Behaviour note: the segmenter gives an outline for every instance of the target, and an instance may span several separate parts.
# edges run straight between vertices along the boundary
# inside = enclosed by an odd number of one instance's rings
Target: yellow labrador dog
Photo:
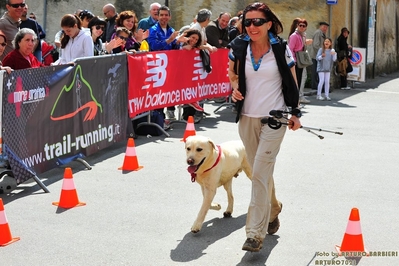
[[[209,209],[220,210],[222,206],[212,202],[216,193],[217,188],[223,185],[227,192],[228,204],[226,211],[224,213],[224,217],[231,217],[233,210],[233,206],[234,200],[232,192],[232,179],[237,176],[242,170],[251,180],[252,176],[251,167],[248,162],[244,146],[241,141],[233,141],[225,142],[220,145],[215,145],[213,141],[208,138],[203,136],[195,135],[187,138],[185,144],[186,154],[187,158],[188,170],[192,177],[192,182],[200,183],[203,196],[203,203],[196,219],[191,229],[192,234],[200,231],[206,215]]]

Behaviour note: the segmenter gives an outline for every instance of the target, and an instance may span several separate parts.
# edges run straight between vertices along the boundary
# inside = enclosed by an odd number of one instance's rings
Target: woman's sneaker
[[[325,98],[321,96],[317,96],[316,99],[322,101],[326,100],[325,99]]]
[[[278,230],[280,226],[280,224],[279,219],[277,214],[277,217],[270,223],[269,223],[267,232],[271,235],[275,234]],[[280,207],[281,208],[279,213],[281,213],[283,205],[280,201],[279,203]]]
[[[197,111],[203,112],[204,110],[199,104],[200,103],[196,102],[188,104],[188,105],[192,107]]]
[[[168,130],[171,129],[171,125],[170,120],[165,119],[164,122],[164,123],[163,127],[166,132]]]
[[[324,98],[328,101],[331,101],[331,98],[327,96]]]
[[[254,252],[259,252],[262,247],[263,244],[262,241],[259,240],[254,238],[247,238],[242,248],[242,250]]]

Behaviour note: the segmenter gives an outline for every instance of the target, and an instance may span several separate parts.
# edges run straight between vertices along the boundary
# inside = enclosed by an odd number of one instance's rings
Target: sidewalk
[[[373,79],[368,79],[367,78],[365,82],[349,81],[348,79],[348,85],[353,89],[363,89],[365,90],[378,88],[380,85],[390,81],[394,79],[399,78],[399,71],[388,74],[384,73],[378,76],[377,76]],[[304,88],[304,95],[307,96],[312,96],[316,95],[317,91],[310,88]],[[334,93],[334,91],[337,91],[341,89],[333,88],[335,89],[330,89],[330,93]]]

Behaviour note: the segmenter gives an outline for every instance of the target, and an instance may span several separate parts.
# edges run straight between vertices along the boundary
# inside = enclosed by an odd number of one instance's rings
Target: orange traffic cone
[[[133,138],[130,138],[129,137],[124,160],[123,165],[124,166],[117,168],[120,170],[133,171],[137,171],[143,168],[143,166],[139,166],[137,157],[135,149],[135,146]]]
[[[79,202],[79,201],[76,189],[74,183],[71,168],[65,168],[63,181],[62,188],[60,196],[60,201],[58,202],[53,202],[52,204],[66,209],[69,208],[77,207],[86,205],[87,204],[83,202]]]
[[[11,235],[10,229],[8,223],[4,208],[3,202],[1,198],[0,199],[0,246],[6,246],[20,240],[20,237],[16,237],[14,239]]]
[[[187,123],[186,128],[183,139],[180,140],[185,142],[187,137],[196,135],[195,127],[194,124],[194,120],[193,116],[189,116],[188,119]]]
[[[368,257],[369,253],[364,247],[363,239],[361,229],[359,211],[357,208],[352,208],[347,226],[343,239],[341,246],[336,245],[336,249],[340,257],[343,253],[349,252],[347,257],[351,257],[350,254],[352,252],[365,252]]]

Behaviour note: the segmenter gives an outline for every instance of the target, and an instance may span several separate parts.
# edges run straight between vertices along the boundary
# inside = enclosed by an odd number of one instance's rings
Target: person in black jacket
[[[106,54],[106,50],[103,47],[103,43],[101,38],[104,34],[106,25],[108,23],[102,19],[96,16],[89,21],[88,27],[90,30],[93,41],[94,47],[94,56]]]
[[[40,40],[45,39],[46,35],[46,32],[45,31],[39,23],[37,23],[39,32],[39,36],[38,37]],[[36,17],[35,13],[31,12],[29,14],[29,18],[34,20],[37,21],[37,17]]]
[[[346,90],[350,90],[351,88],[347,83],[347,74],[348,64],[350,64],[349,59],[351,55],[352,46],[348,45],[347,40],[348,37],[350,32],[349,31],[346,27],[345,27],[341,29],[341,33],[337,39],[335,48],[338,55],[338,73],[340,74],[341,88],[341,89]]]
[[[116,27],[116,18],[118,17],[118,13],[117,13],[114,5],[110,4],[106,4],[103,8],[103,13],[106,18],[107,25],[106,26],[105,33],[102,38],[102,40],[105,44],[105,42],[110,42],[114,33],[115,33]]]
[[[218,48],[226,48],[229,42],[228,27],[228,25],[231,16],[230,14],[226,12],[221,12],[218,18],[218,19],[210,22],[205,29],[207,40],[209,44]]]
[[[21,18],[20,29],[24,28],[28,28],[33,30],[38,37],[36,40],[36,42],[33,54],[37,58],[39,62],[42,62],[42,53],[40,40],[39,35],[40,37],[40,32],[38,24],[35,20],[30,18],[28,14],[28,6],[26,3],[23,9],[23,10]]]
[[[267,233],[272,234],[276,233],[280,225],[278,215],[282,209],[282,204],[276,199],[273,174],[276,158],[286,131],[287,126],[273,129],[261,123],[262,118],[270,116],[271,111],[276,110],[285,111],[289,105],[294,111],[289,119],[289,129],[296,130],[301,127],[299,109],[298,111],[299,96],[294,67],[295,63],[288,46],[278,36],[283,30],[283,26],[277,17],[265,3],[254,3],[246,7],[243,14],[243,34],[237,37],[230,43],[231,49],[229,56],[229,76],[233,91],[231,99],[237,103],[237,118],[239,135],[244,144],[249,162],[252,166],[252,194],[247,216],[246,227],[246,240],[242,249],[248,251],[257,252],[261,249]]]

